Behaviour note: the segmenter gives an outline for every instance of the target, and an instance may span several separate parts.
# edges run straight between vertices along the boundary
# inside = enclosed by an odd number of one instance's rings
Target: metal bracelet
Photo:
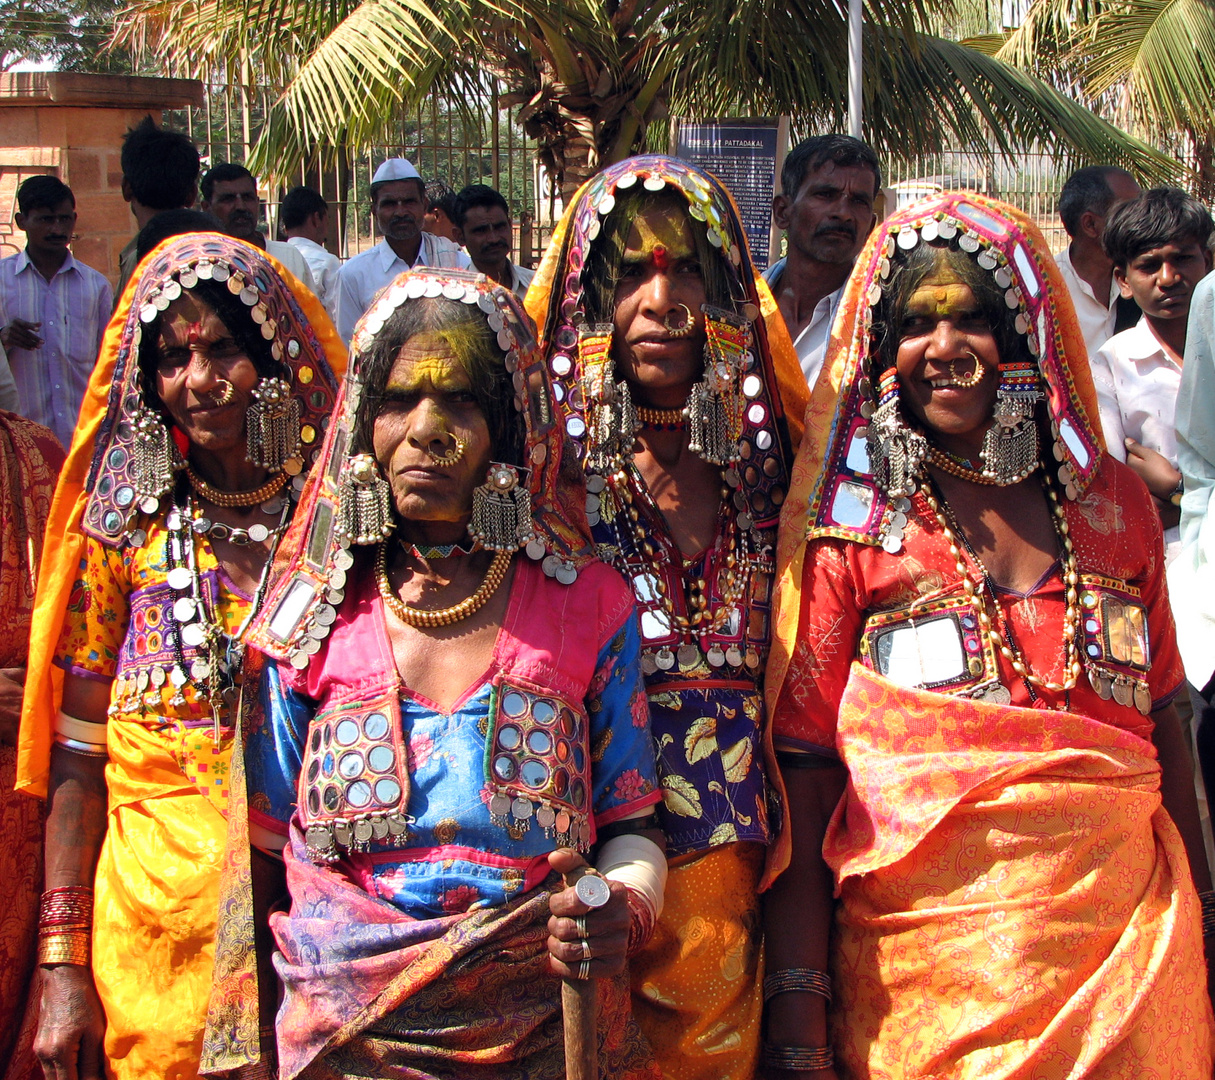
[[[58,733],[55,736],[55,743],[67,751],[94,758],[107,758],[109,753],[105,743],[95,744],[73,739]]]
[[[809,992],[825,997],[829,1003],[832,999],[832,987],[830,975],[818,969],[795,967],[770,972],[763,980],[763,999],[765,1003],[775,996],[789,992]]]
[[[765,1043],[762,1050],[761,1061],[767,1067],[781,1070],[800,1071],[811,1071],[830,1068],[834,1063],[834,1054],[831,1046],[812,1048],[793,1046],[775,1046]]]

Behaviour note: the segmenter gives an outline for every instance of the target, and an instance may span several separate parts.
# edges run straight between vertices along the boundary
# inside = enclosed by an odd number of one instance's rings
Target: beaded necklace
[[[381,542],[378,546],[376,565],[377,585],[383,601],[402,622],[415,627],[432,628],[453,624],[469,617],[485,605],[496,592],[505,577],[513,554],[508,551],[497,551],[482,583],[474,593],[463,601],[446,608],[429,610],[414,608],[404,603],[393,589],[387,574],[387,545]]]
[[[264,502],[279,493],[292,477],[285,471],[277,474],[257,489],[243,492],[225,492],[213,486],[195,472],[192,466],[187,462],[186,467],[187,477],[198,495],[219,506],[229,508],[240,508],[252,506]]]
[[[242,667],[244,652],[243,634],[263,602],[279,540],[285,529],[292,505],[290,500],[283,500],[278,525],[268,535],[272,540],[249,610],[237,631],[229,636],[222,628],[222,619],[215,607],[217,598],[209,598],[202,586],[195,543],[202,531],[196,530],[191,502],[187,496],[185,505],[172,505],[166,520],[169,532],[166,548],[168,571],[166,581],[176,594],[167,614],[175,661],[167,676],[176,690],[171,702],[178,707],[186,705],[182,690],[186,684],[192,685],[212,711],[214,741],[220,740],[220,711],[236,706],[239,695],[237,679]],[[187,666],[186,646],[195,653]]]
[[[988,615],[984,592],[992,587],[990,575],[978,557],[970,551],[981,575],[978,588],[972,580],[963,553],[963,547],[969,548],[961,529],[955,534],[947,504],[935,491],[931,481],[923,485],[923,493],[929,509],[936,518],[962,581],[963,588],[983,634],[1008,662],[1016,674],[1029,685],[1054,693],[1066,693],[1075,687],[1082,669],[1078,641],[1080,618],[1077,591],[1079,577],[1077,561],[1066,518],[1054,487],[1043,472],[1042,483],[1048,498],[1053,523],[1063,549],[1063,578],[1066,590],[1066,606],[1063,625],[1065,681],[1056,683],[1045,680],[1030,671],[1021,651],[1014,642],[1009,628],[1002,629],[1004,622],[1003,610],[993,592],[993,603],[996,614],[995,623]]]
[[[675,430],[685,428],[688,423],[686,408],[672,409],[660,409],[641,406],[636,406],[635,411],[638,419],[642,425],[654,428]]]
[[[664,529],[646,530],[642,515],[660,523],[664,518],[643,481],[631,465],[607,478],[608,486],[621,504],[610,519],[621,555],[611,562],[632,583],[640,605],[658,609],[667,627],[683,639],[674,652],[665,644],[652,654],[643,650],[642,667],[646,674],[673,669],[677,661],[681,670],[693,669],[703,656],[710,667],[745,667],[757,671],[763,659],[753,646],[744,650],[734,642],[725,647],[708,639],[722,631],[733,617],[743,619],[741,607],[760,559],[752,550],[750,536],[732,505],[730,486],[723,482],[716,540],[705,558],[705,576],[689,577],[688,570],[696,560],[687,559]],[[687,615],[677,612],[667,584],[667,573],[676,567],[683,586]],[[645,579],[645,595],[638,591],[637,577]],[[621,534],[622,519],[627,523],[628,535]],[[709,583],[710,574],[715,576],[715,590]],[[632,548],[633,557],[624,555],[627,546]]]
[[[980,470],[975,468],[968,462],[944,451],[936,447],[930,447],[928,453],[928,460],[930,464],[946,473],[973,483],[992,486],[1005,486],[998,480],[985,474]]]

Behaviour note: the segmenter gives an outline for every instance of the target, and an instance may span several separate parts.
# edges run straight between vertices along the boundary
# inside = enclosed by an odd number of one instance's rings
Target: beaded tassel
[[[704,379],[693,387],[688,407],[689,448],[710,463],[724,466],[736,462],[740,456],[738,444],[742,434],[745,403],[741,388],[741,377],[751,340],[749,323],[733,313],[704,304],[706,338]]]
[[[985,435],[980,455],[984,465],[983,474],[999,485],[1011,485],[1027,478],[1039,464],[1039,438],[1034,416],[1035,406],[1043,396],[1038,388],[1038,373],[1031,363],[1014,361],[999,364],[1000,380],[994,412],[994,422]]]
[[[520,482],[515,467],[500,463],[491,463],[486,483],[474,489],[472,513],[468,531],[484,548],[499,552],[514,551],[533,538],[530,494]]]
[[[631,455],[635,434],[640,426],[627,383],[615,381],[611,350],[613,326],[609,323],[581,327],[579,335],[579,362],[582,373],[581,384],[587,405],[587,467],[594,471],[611,472],[622,466],[626,456]]]
[[[380,542],[392,532],[393,526],[391,514],[389,485],[380,474],[374,456],[367,454],[352,456],[343,468],[339,485],[338,534],[352,544],[365,545]]]
[[[160,499],[172,486],[176,471],[182,464],[163,421],[158,414],[140,404],[135,417],[135,433],[133,449],[133,477],[136,494],[139,499],[147,498]]]
[[[914,493],[916,486],[915,478],[929,450],[926,438],[906,425],[899,411],[899,394],[896,368],[892,367],[884,371],[879,381],[879,402],[870,419],[866,438],[869,461],[876,482],[891,498],[907,497]]]
[[[300,402],[290,394],[290,386],[285,380],[276,378],[262,378],[251,394],[254,400],[248,411],[246,424],[247,440],[247,459],[252,463],[277,473],[289,459],[299,457],[301,448],[300,431]]]

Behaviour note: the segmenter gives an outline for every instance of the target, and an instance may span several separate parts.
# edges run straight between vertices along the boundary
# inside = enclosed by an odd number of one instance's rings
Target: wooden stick
[[[597,1057],[597,988],[595,979],[562,979],[562,999],[567,1080],[599,1080]]]

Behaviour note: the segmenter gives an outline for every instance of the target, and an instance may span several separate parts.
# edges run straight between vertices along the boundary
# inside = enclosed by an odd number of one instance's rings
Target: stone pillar
[[[120,150],[123,134],[149,113],[158,124],[164,109],[203,104],[204,85],[195,80],[47,72],[0,74],[0,256],[8,256],[24,248],[24,235],[15,224],[17,186],[31,175],[47,173],[60,177],[74,192],[79,217],[72,249],[76,258],[102,272],[115,284],[119,271],[119,253],[135,233],[135,220],[121,194]]]

